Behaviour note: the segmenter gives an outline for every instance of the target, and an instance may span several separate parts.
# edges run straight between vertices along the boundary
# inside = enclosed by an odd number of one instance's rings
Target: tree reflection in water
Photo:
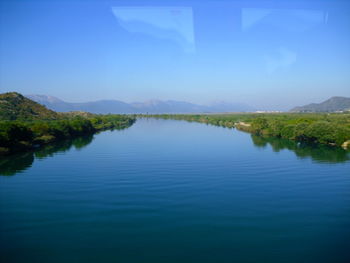
[[[272,146],[273,151],[278,152],[282,150],[288,150],[292,151],[300,158],[310,158],[314,161],[320,163],[338,163],[345,162],[350,160],[350,152],[345,150],[340,147],[335,147],[324,145],[318,144],[302,143],[280,138],[268,137],[267,138],[255,135],[251,135],[252,141],[256,147],[264,148],[268,145]]]
[[[264,148],[270,145],[275,152],[278,152],[282,150],[288,150],[292,151],[300,158],[312,158],[312,160],[321,163],[338,163],[345,162],[350,160],[350,152],[338,147],[334,147],[323,145],[313,145],[305,143],[299,143],[289,140],[269,137],[268,139],[260,136],[251,135],[252,141],[256,147]],[[68,151],[73,147],[76,149],[82,149],[92,142],[94,135],[90,135],[68,140],[57,142],[38,149],[36,151],[17,154],[9,156],[5,156],[0,159],[0,175],[9,176],[19,173],[31,167],[35,159],[41,159],[54,156],[56,153],[60,153]]]
[[[73,147],[77,149],[81,149],[85,147],[93,141],[93,135],[89,135],[72,139],[56,142],[31,152],[20,153],[8,156],[1,157],[0,162],[0,175],[9,176],[14,175],[23,171],[31,167],[35,159],[42,159],[53,156],[57,153],[65,152],[69,150]]]

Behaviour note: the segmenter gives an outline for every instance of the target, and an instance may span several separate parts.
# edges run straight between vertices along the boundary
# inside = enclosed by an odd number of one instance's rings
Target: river
[[[63,142],[33,152],[14,155],[0,160],[0,224],[1,262],[51,262],[207,262],[296,262],[321,263],[350,262],[350,154],[342,149],[320,146],[301,145],[293,142],[275,139],[263,139],[237,130],[184,121],[145,119],[139,119],[131,128],[118,131],[107,131],[96,135]]]

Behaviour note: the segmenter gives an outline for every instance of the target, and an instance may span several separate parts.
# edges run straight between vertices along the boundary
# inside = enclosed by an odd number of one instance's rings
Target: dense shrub
[[[4,121],[0,122],[0,147],[1,149],[0,154],[5,154],[18,151],[38,145],[44,145],[58,140],[77,137],[79,136],[91,134],[98,131],[108,129],[114,129],[112,128],[120,129],[128,127],[135,121],[135,117],[116,115],[105,115],[97,116],[97,115],[91,118],[86,118],[79,116],[59,120],[23,121]]]
[[[345,141],[350,140],[350,114],[346,113],[342,114],[306,113],[286,113],[268,114],[243,113],[238,114],[194,115],[175,114],[149,115],[139,115],[142,117],[146,117],[182,120],[198,122],[220,126],[229,127],[234,127],[260,136],[269,137],[276,137],[303,142],[311,142],[325,144],[329,144],[341,146]],[[246,125],[241,125],[242,121]]]

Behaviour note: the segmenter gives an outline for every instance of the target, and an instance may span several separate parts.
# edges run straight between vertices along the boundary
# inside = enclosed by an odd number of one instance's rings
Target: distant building
[[[255,113],[280,113],[283,111],[255,111]]]

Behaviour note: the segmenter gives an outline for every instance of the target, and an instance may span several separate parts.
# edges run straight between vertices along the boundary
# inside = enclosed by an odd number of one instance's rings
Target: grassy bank
[[[122,115],[93,115],[91,114],[84,116],[67,115],[55,120],[28,120],[0,121],[0,155],[7,155],[12,153],[25,151],[55,142],[66,139],[74,138],[85,135],[93,134],[100,131],[110,129],[122,129],[131,126],[135,121],[135,117]]]
[[[178,114],[148,115],[139,115],[145,117],[168,119],[183,120],[208,124],[231,128],[235,128],[263,137],[275,137],[304,142],[317,143],[337,146],[341,146],[345,148],[349,148],[350,136],[350,114],[346,113],[340,114],[336,113],[332,114],[310,113],[284,113],[262,114],[250,114],[200,114],[196,115]]]

